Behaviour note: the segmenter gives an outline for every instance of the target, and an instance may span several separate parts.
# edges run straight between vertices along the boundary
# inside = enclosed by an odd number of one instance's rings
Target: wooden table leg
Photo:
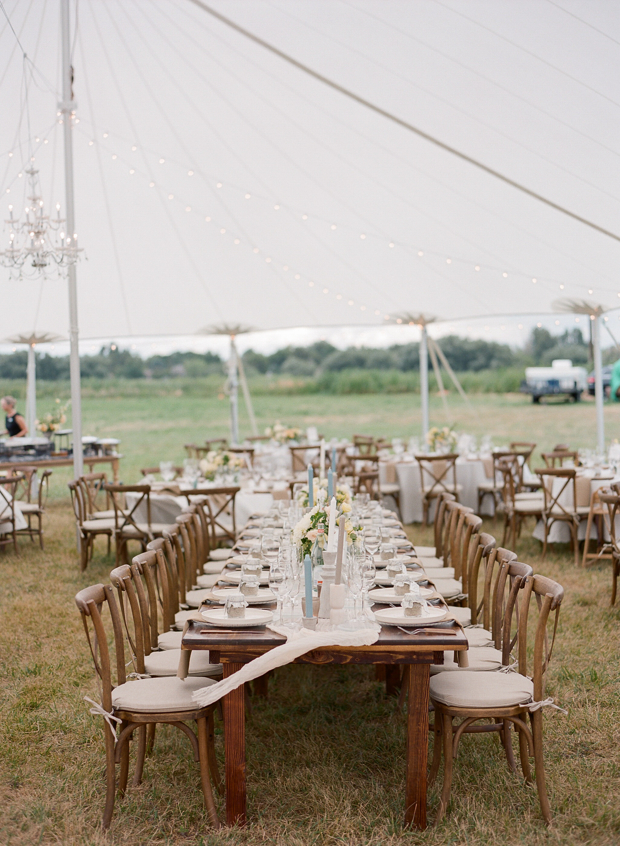
[[[427,793],[427,763],[428,745],[430,664],[425,664],[410,664],[409,683],[406,763],[405,827],[412,826],[421,829],[426,829]]]
[[[226,825],[246,825],[246,772],[245,749],[245,685],[241,685],[223,698],[222,703],[224,720],[225,748]],[[224,679],[228,677],[242,668],[244,664],[238,663],[223,663],[223,670]]]

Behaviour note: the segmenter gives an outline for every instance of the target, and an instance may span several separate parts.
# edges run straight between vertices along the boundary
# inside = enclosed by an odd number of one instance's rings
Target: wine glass
[[[360,572],[362,584],[362,612],[363,616],[371,616],[370,611],[370,605],[368,599],[368,593],[374,583],[376,575],[376,566],[373,558],[368,555],[364,555],[360,560]]]
[[[272,564],[277,562],[279,553],[280,545],[278,540],[272,532],[263,532],[261,539],[261,553],[266,563],[266,567],[271,567]]]
[[[381,542],[381,537],[379,532],[375,527],[371,526],[364,529],[363,532],[364,545],[369,554],[373,556],[378,552]]]
[[[159,465],[161,475],[164,482],[169,482],[173,480],[175,476],[174,462],[170,461],[161,461]]]
[[[276,603],[275,622],[281,622],[282,616],[282,605],[283,597],[285,592],[284,588],[285,580],[285,571],[276,558],[271,564],[269,571],[269,587],[276,597]]]

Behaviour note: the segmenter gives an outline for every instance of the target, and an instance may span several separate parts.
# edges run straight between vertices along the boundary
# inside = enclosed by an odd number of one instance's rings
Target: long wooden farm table
[[[13,470],[19,471],[21,465],[30,467],[43,468],[49,468],[66,467],[73,466],[73,457],[49,457],[51,458],[39,459],[34,458],[21,461],[8,461],[0,462],[0,471]],[[93,472],[94,465],[101,464],[110,464],[115,484],[119,479],[119,466],[120,460],[123,456],[120,454],[114,455],[83,456],[84,465],[89,468],[89,472]]]
[[[377,642],[369,646],[347,648],[338,646],[323,648],[302,655],[295,662],[320,665],[335,664],[377,664],[396,669],[397,665],[409,665],[408,682],[408,709],[406,751],[405,825],[424,829],[426,825],[427,801],[427,757],[428,749],[430,664],[443,663],[444,651],[463,651],[469,647],[462,629],[455,623],[446,621],[430,633],[407,634],[394,627],[383,627]],[[268,628],[258,631],[226,633],[192,620],[182,642],[183,650],[209,650],[212,663],[222,663],[225,678],[232,675],[248,662],[269,650],[285,643],[285,639]],[[242,685],[223,698],[225,748],[226,821],[228,825],[246,824],[245,696]]]

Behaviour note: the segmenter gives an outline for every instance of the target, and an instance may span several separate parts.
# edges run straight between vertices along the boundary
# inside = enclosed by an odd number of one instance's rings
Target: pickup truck
[[[585,368],[572,365],[572,360],[558,359],[553,361],[551,367],[530,367],[525,370],[525,379],[521,385],[520,391],[531,394],[533,403],[539,403],[541,398],[547,396],[565,396],[572,399],[576,402],[580,400],[582,392],[588,389],[588,374]]]

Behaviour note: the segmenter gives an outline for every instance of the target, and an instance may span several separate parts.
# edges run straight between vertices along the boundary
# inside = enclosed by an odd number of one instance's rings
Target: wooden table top
[[[378,640],[369,646],[355,647],[321,647],[321,651],[347,649],[345,650],[382,651],[388,653],[392,651],[418,652],[439,651],[462,651],[468,649],[468,641],[461,627],[453,619],[440,623],[436,623],[419,632],[406,633],[394,626],[382,626]],[[192,620],[182,640],[182,646],[187,649],[207,649],[215,651],[231,648],[235,651],[266,651],[286,643],[286,638],[267,627],[260,627],[230,631]],[[438,634],[429,634],[430,630]]]

